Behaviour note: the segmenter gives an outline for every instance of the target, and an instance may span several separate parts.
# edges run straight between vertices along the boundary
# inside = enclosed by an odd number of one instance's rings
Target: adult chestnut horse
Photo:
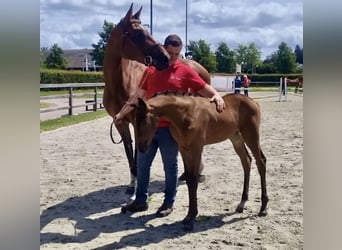
[[[295,86],[295,93],[297,93],[299,89],[303,90],[303,76],[293,79],[290,79],[286,78],[286,80],[287,86]]]
[[[141,23],[140,18],[142,7],[133,15],[133,3],[130,7],[126,14],[112,30],[105,49],[103,71],[105,84],[103,98],[103,103],[106,110],[110,116],[114,117],[120,110],[127,101],[135,92],[145,69],[146,65],[153,65],[159,70],[168,67],[168,54],[160,44],[156,42],[147,30]],[[135,128],[134,113],[133,111],[121,125],[115,125],[122,139],[129,164],[131,176],[131,182],[126,192],[133,194],[134,190],[136,173],[136,158],[137,148],[132,148],[132,140],[129,126],[130,122]],[[182,60],[183,63],[187,64],[197,71],[202,78],[210,85],[210,76],[204,67],[192,60]]]
[[[261,119],[261,114],[259,106],[254,100],[243,95],[229,94],[223,96],[226,107],[224,111],[219,114],[216,110],[216,105],[208,99],[203,97],[172,95],[159,94],[145,102],[140,98],[136,107],[136,115],[138,142],[138,147],[142,152],[146,151],[156,130],[159,118],[163,117],[170,121],[170,129],[173,136],[178,143],[180,152],[184,163],[186,180],[189,194],[189,208],[188,213],[183,222],[185,230],[192,230],[195,218],[198,214],[197,201],[197,190],[201,158],[204,145],[215,143],[230,139],[236,152],[240,158],[244,172],[244,182],[242,196],[240,203],[235,210],[242,213],[248,197],[251,163],[252,159],[247,150],[246,145],[250,149],[256,161],[257,168],[261,178],[261,208],[259,212],[259,216],[265,216],[267,213],[266,209],[268,201],[268,197],[266,189],[266,159],[260,146],[260,136],[259,131]]]

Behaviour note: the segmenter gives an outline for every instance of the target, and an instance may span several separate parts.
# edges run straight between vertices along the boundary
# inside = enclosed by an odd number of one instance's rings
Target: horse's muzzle
[[[164,55],[160,57],[155,61],[153,62],[155,67],[156,67],[157,70],[161,70],[165,69],[169,67],[169,58],[166,56]]]

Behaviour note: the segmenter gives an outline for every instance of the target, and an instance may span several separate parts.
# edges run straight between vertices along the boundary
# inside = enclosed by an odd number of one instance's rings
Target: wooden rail
[[[64,98],[68,98],[69,102],[67,107],[48,108],[46,109],[40,110],[40,113],[56,111],[66,109],[68,109],[68,115],[73,115],[73,108],[84,107],[88,110],[91,110],[88,108],[90,104],[93,106],[92,110],[96,112],[98,108],[103,108],[102,99],[98,98],[99,93],[98,90],[99,87],[104,87],[105,83],[70,83],[62,84],[54,83],[52,84],[40,84],[40,90],[45,89],[68,89],[68,94],[61,95],[45,96],[40,96],[40,100],[53,99]],[[89,100],[86,100],[84,104],[78,105],[73,105],[73,97],[78,97],[83,96],[89,94],[93,94],[93,99]],[[73,88],[93,88],[94,92],[85,93],[77,94],[73,93]]]

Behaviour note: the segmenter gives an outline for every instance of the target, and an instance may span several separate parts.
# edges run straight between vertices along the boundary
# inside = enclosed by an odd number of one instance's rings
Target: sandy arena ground
[[[241,198],[243,179],[243,171],[238,157],[235,153],[229,140],[221,143],[206,146],[203,156],[205,167],[206,182],[198,185],[198,203],[199,215],[193,233],[183,232],[181,221],[186,216],[188,205],[188,192],[185,184],[179,185],[174,212],[165,218],[156,218],[155,213],[163,199],[163,171],[159,153],[152,165],[149,210],[134,214],[120,214],[120,207],[128,201],[129,197],[125,192],[129,179],[129,171],[122,144],[114,146],[109,137],[110,116],[40,134],[40,219],[41,229],[40,239],[41,249],[266,249],[303,249],[303,97],[288,94],[288,102],[279,102],[278,97],[260,98],[262,96],[271,96],[275,93],[256,93],[249,94],[260,102],[262,113],[261,136],[261,146],[267,158],[267,187],[270,200],[268,206],[268,217],[257,217],[260,206],[260,180],[254,160],[252,166],[249,197],[244,214],[233,213]],[[179,157],[179,175],[183,172],[182,161]],[[116,138],[120,139],[116,131]]]

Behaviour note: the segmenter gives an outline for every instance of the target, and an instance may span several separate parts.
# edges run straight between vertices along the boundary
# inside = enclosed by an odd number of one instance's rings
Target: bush
[[[99,72],[95,71],[91,72],[76,71],[60,70],[40,69],[40,83],[42,84],[55,83],[93,83],[104,82],[103,76],[103,72]]]

